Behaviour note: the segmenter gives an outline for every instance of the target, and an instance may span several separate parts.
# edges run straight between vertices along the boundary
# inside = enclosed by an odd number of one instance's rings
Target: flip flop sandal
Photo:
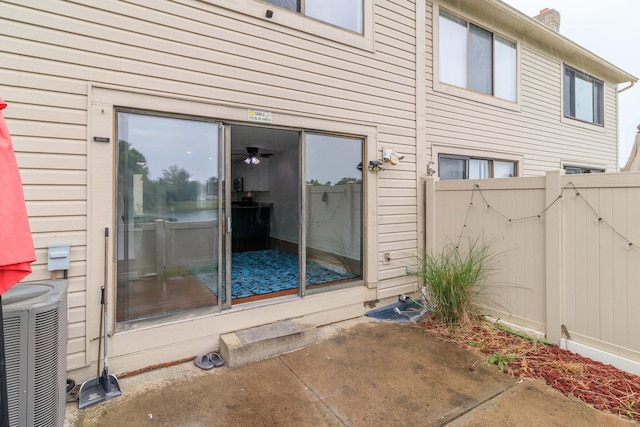
[[[211,357],[207,354],[208,355],[201,355],[197,356],[194,360],[194,364],[198,367],[204,370],[209,370],[213,368],[214,364],[210,358]]]
[[[224,361],[221,356],[218,353],[214,352],[208,355],[209,359],[213,366],[214,367],[219,367],[224,365]]]

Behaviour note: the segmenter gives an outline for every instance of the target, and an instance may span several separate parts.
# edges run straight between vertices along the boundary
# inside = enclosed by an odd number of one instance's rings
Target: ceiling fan
[[[257,157],[268,158],[270,157],[274,154],[270,153],[259,153],[259,148],[257,147],[248,147],[246,148],[247,152],[247,156],[244,161],[247,164],[252,165],[256,165],[260,163],[260,161]]]

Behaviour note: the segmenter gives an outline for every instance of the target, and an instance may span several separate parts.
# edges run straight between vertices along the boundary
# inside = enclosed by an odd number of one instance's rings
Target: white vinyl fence
[[[489,244],[497,259],[497,272],[491,279],[490,292],[492,315],[511,323],[545,333],[548,340],[558,343],[562,337],[576,343],[632,360],[640,363],[640,173],[631,172],[608,174],[565,175],[558,171],[551,171],[544,177],[534,177],[480,180],[439,181],[428,177],[426,184],[426,249],[438,253],[445,244],[472,241]]]
[[[131,242],[129,255],[130,263],[130,276],[135,279],[150,274],[155,274],[159,277],[163,277],[166,272],[178,268],[184,268],[188,262],[212,265],[217,265],[217,247],[218,243],[217,230],[218,224],[217,220],[190,222],[177,222],[160,220],[153,222],[123,226],[124,232],[129,232]]]

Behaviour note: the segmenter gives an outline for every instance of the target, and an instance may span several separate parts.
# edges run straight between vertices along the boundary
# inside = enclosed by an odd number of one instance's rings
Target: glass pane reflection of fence
[[[329,135],[306,134],[306,274],[305,284],[308,288],[347,282],[355,283],[354,279],[362,277],[363,176],[362,174],[363,152],[363,139]]]
[[[190,222],[176,222],[159,219],[153,222],[130,224],[121,224],[118,231],[118,286],[117,315],[118,321],[127,321],[156,316],[193,308],[218,305],[217,262],[217,220]]]

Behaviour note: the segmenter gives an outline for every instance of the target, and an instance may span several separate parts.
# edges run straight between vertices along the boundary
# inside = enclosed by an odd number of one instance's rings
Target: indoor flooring
[[[299,267],[297,256],[292,254],[274,249],[236,253],[232,254],[232,298],[240,298],[298,288]],[[313,260],[307,260],[306,267],[306,286],[317,285],[340,280],[357,277],[357,275],[328,266]]]
[[[176,277],[163,280],[155,277],[147,279],[131,281],[128,285],[120,284],[118,288],[117,309],[117,321],[125,321],[169,313],[186,309],[217,305],[217,271],[210,260],[205,262],[184,261],[185,266],[190,274],[185,277]],[[232,300],[250,301],[261,296],[286,295],[297,289],[299,273],[298,256],[274,249],[232,253]],[[357,275],[330,265],[309,259],[306,264],[307,287],[311,287],[358,277]]]

